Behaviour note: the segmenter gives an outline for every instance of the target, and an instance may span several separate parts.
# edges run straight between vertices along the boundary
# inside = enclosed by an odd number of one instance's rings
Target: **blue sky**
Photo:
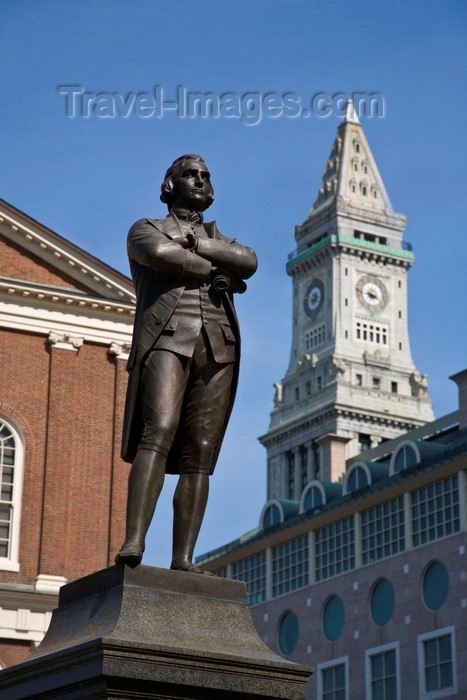
[[[244,338],[242,372],[237,402],[211,489],[211,497],[197,552],[209,551],[255,526],[265,499],[265,453],[256,438],[267,430],[274,383],[285,374],[290,347],[291,283],[284,270],[287,253],[294,248],[293,227],[305,219],[314,200],[339,121],[336,117],[265,118],[254,127],[237,118],[181,118],[171,111],[160,118],[142,118],[131,112],[128,118],[66,117],[64,96],[57,91],[59,85],[79,85],[89,93],[152,93],[155,85],[162,86],[166,100],[174,98],[178,84],[193,92],[236,93],[296,93],[305,102],[317,93],[379,92],[385,99],[385,117],[361,120],[394,208],[408,217],[405,239],[413,244],[416,260],[409,278],[409,323],[412,351],[417,368],[428,376],[436,416],[456,409],[456,387],[446,377],[466,367],[465,290],[465,44],[467,11],[463,2],[415,1],[330,2],[288,1],[226,2],[91,1],[80,2],[3,0],[0,11],[1,119],[2,133],[0,197],[128,275],[125,234],[133,221],[144,216],[163,217],[164,209],[158,198],[163,173],[174,158],[189,151],[202,154],[211,172],[217,198],[207,217],[216,219],[222,232],[256,248],[261,266],[237,304]],[[170,558],[172,478],[168,482],[151,529],[145,563],[166,567]]]

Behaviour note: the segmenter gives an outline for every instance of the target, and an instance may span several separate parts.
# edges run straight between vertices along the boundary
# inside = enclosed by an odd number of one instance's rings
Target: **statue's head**
[[[174,207],[182,207],[198,211],[204,211],[214,202],[214,192],[210,180],[210,174],[203,160],[199,155],[187,154],[176,159],[167,171],[161,187],[160,200],[167,204],[169,211]]]

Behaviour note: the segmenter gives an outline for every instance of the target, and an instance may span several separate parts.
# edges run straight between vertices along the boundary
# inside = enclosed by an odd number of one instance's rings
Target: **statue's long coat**
[[[175,214],[171,214],[164,220],[141,219],[134,224],[128,233],[128,251],[131,269],[137,295],[137,302],[132,346],[127,366],[129,378],[126,400],[122,444],[122,458],[128,462],[133,462],[142,435],[143,425],[141,412],[140,387],[141,370],[147,355],[170,320],[177,306],[188,280],[198,277],[204,280],[211,266],[209,262],[172,241],[173,236],[181,233],[180,224]],[[226,412],[224,424],[218,438],[211,466],[213,472],[233,405],[237,386],[240,354],[240,334],[232,294],[226,293],[223,301],[236,341],[236,356],[234,376],[231,386],[229,405]],[[232,254],[246,258],[250,255],[252,268],[246,276],[250,276],[256,268],[256,258],[252,250],[239,245],[219,232],[214,221],[203,225],[209,238],[232,245]],[[183,425],[180,425],[168,457],[166,472],[179,474],[179,450],[183,441]],[[163,250],[164,255],[157,253]]]

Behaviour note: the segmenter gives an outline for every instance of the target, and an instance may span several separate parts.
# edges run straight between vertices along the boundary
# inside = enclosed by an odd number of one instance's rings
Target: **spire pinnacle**
[[[347,104],[346,113],[343,118],[342,123],[347,123],[360,124],[359,119],[355,111],[353,100],[349,100]]]

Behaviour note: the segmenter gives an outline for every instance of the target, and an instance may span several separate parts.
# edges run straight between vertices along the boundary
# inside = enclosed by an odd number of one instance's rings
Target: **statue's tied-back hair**
[[[164,180],[161,186],[161,191],[160,200],[167,205],[170,212],[173,202],[173,197],[174,181],[179,173],[185,169],[185,165],[187,161],[197,161],[206,164],[201,156],[194,154],[186,154],[176,159],[166,172]],[[208,195],[208,200],[206,209],[214,202],[214,191],[210,183],[210,191]]]

